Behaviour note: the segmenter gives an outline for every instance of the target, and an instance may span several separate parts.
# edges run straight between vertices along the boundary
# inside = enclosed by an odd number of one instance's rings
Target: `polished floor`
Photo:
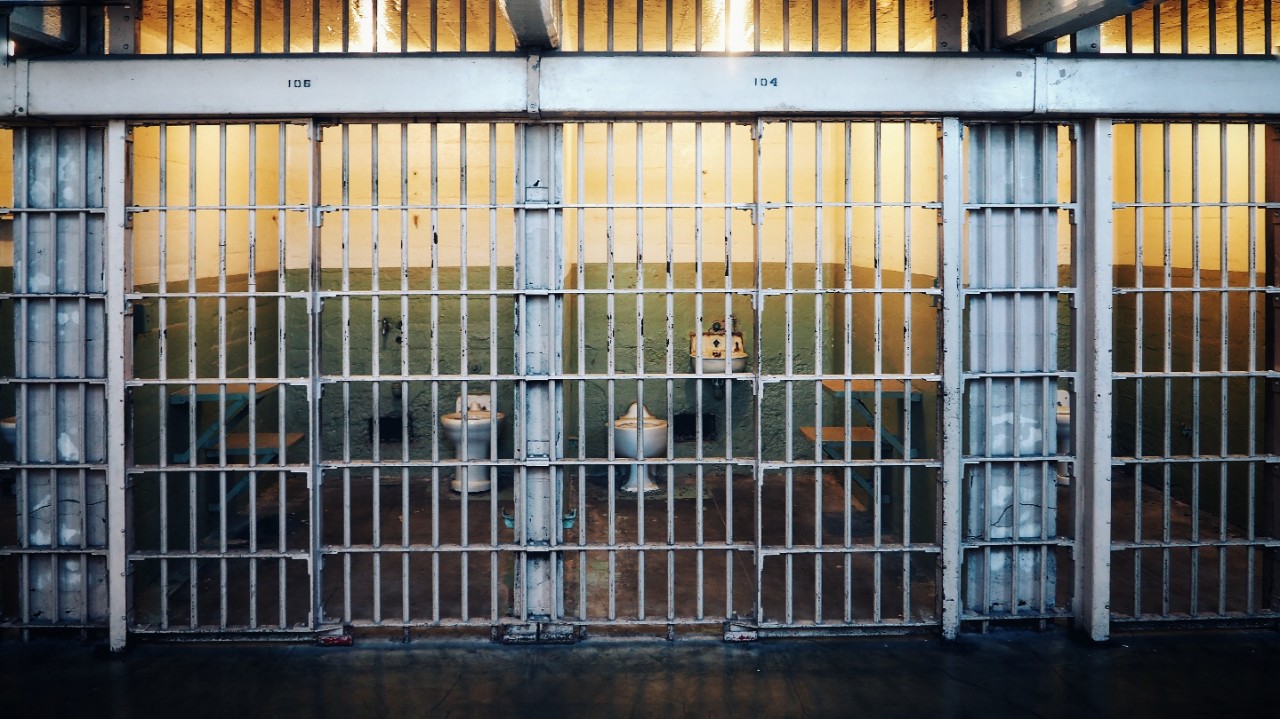
[[[111,655],[94,642],[0,635],[0,717],[510,717],[1227,717],[1276,715],[1280,670],[1280,632],[1266,630],[1121,634],[1101,646],[1077,641],[1060,631],[1037,632],[1005,630],[964,636],[952,643],[936,638],[875,638],[769,641],[733,645],[709,640],[624,642],[591,639],[574,646],[509,646],[480,641],[415,641],[357,640],[354,646],[134,643],[125,654]]]

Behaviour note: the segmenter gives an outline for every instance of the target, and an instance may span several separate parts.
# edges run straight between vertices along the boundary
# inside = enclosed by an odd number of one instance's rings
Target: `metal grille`
[[[624,0],[620,2],[594,2],[569,0],[563,3],[564,49],[582,51],[633,52],[934,52],[935,22],[933,3],[923,0],[892,0],[888,2],[813,0],[795,2],[780,0]]]
[[[1270,289],[1264,273],[1268,211],[1276,209],[1272,187],[1264,186],[1264,127],[1245,124],[1137,123],[1116,126],[1116,235],[1114,428],[1116,461],[1113,500],[1112,611],[1115,622],[1275,617],[1274,560],[1278,544],[1267,463],[1274,460],[1264,432],[1265,385],[1269,379],[1260,324]]]
[[[897,631],[954,621],[1049,620],[1071,613],[1079,497],[1069,425],[1073,413],[1078,143],[1074,125],[967,124],[926,121],[757,121],[593,122],[556,127],[487,123],[222,124],[134,126],[129,156],[127,561],[131,631],[185,633],[312,631],[340,626],[488,628],[550,622],[614,631],[726,631],[728,636]],[[1270,357],[1259,329],[1270,281],[1261,276],[1272,193],[1262,125],[1130,124],[1116,127],[1115,424],[1111,609],[1115,621],[1274,618],[1275,522],[1266,427]],[[104,439],[97,437],[104,387],[101,210],[101,132],[82,129],[14,130],[13,289],[0,298],[11,307],[18,352],[0,398],[18,417],[8,544],[0,549],[6,624],[88,626],[105,621],[105,590]],[[964,409],[962,465],[947,482],[939,458],[940,336],[965,336]],[[959,284],[964,310],[943,329],[942,254]],[[963,226],[964,269],[938,225],[946,210]],[[950,514],[962,528],[946,547],[938,516]],[[74,334],[52,328],[73,310],[86,320]],[[54,513],[35,495],[44,492],[76,512]],[[958,596],[959,613],[941,616],[940,605]],[[939,597],[939,575],[957,592]]]
[[[12,203],[0,225],[12,254],[5,258],[5,284],[0,295],[0,321],[14,348],[0,388],[0,415],[15,435],[0,467],[0,621],[9,627],[86,627],[104,624],[107,616],[106,435],[104,430],[106,379],[103,165],[103,134],[100,128],[52,128],[17,129],[3,134],[3,151],[12,158]]]
[[[1115,53],[1193,54],[1228,55],[1269,55],[1274,52],[1273,43],[1278,18],[1273,10],[1271,0],[1163,0],[1148,2],[1130,14],[1108,21],[1101,26],[1101,51]]]
[[[128,556],[132,596],[131,631],[301,630],[311,627],[312,506],[311,439],[311,346],[312,148],[305,125],[263,124],[259,125],[166,125],[133,128],[130,167],[132,242],[128,292],[132,365],[128,369],[130,546]]]
[[[750,126],[721,123],[606,123],[568,126],[565,234],[573,256],[568,293],[570,382],[565,421],[578,450],[567,461],[566,484],[578,526],[566,539],[566,613],[576,621],[675,625],[724,622],[753,631],[935,623],[936,480],[934,403],[938,378],[936,350],[938,139],[934,123],[762,122]],[[632,403],[655,414],[659,442],[638,462],[624,454],[621,434],[638,430],[625,421]],[[628,492],[628,483],[648,475],[652,494]]]
[[[141,54],[196,54],[478,52],[508,51],[514,49],[514,37],[499,13],[498,0],[280,0],[141,0],[138,27],[138,49]]]
[[[348,624],[493,625],[512,613],[513,530],[506,522],[524,508],[513,496],[511,447],[515,312],[513,199],[516,128],[511,124],[342,125],[327,129],[320,147],[321,209],[318,273],[320,310],[317,365],[322,395],[317,410],[320,476],[321,621],[338,620]],[[455,438],[442,437],[442,415],[482,409],[498,419],[486,438],[478,425],[462,423]]]
[[[967,270],[965,281],[967,342],[964,507],[964,619],[1050,618],[1066,611],[1067,586],[1057,580],[1058,571],[1069,564],[1071,540],[1058,514],[1072,505],[1069,470],[1055,465],[1070,458],[1058,455],[1055,406],[1070,396],[1070,336],[1060,336],[1059,325],[1069,325],[1072,190],[1074,159],[1067,129],[1051,125],[979,125],[967,127]]]
[[[141,0],[138,49],[141,54],[179,54],[497,52],[514,50],[516,42],[497,0],[281,0]],[[888,3],[819,1],[785,2],[778,0],[628,0],[621,2],[566,1],[562,5],[562,50],[636,52],[717,52],[734,51],[777,52],[893,52],[934,50],[935,24],[932,3],[927,0],[894,0]]]

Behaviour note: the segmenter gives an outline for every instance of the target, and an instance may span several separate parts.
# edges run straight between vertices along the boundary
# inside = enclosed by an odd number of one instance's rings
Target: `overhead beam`
[[[80,31],[80,13],[78,9],[68,11],[58,7],[17,7],[9,11],[8,22],[9,39],[14,43],[14,55],[19,57],[53,53],[67,53],[77,49]],[[0,10],[0,22],[5,21],[4,10]]]
[[[1007,49],[1036,47],[1131,12],[1142,4],[1144,0],[1004,0],[1002,9],[998,3],[994,9],[994,43],[997,48]]]
[[[517,45],[523,49],[534,50],[557,49],[560,44],[560,32],[561,20],[558,0],[502,0],[501,7],[515,36]]]
[[[305,117],[327,115],[523,113],[527,86],[526,59],[518,57],[377,58],[312,57],[274,58],[155,58],[136,56],[117,59],[20,61],[2,69],[14,76],[0,84],[0,102],[8,89],[24,88],[27,96],[10,98],[16,104],[0,113],[42,117],[227,117],[246,116]]]
[[[482,113],[523,117],[537,111],[546,119],[591,116],[813,116],[887,113],[932,116],[1068,117],[1091,116],[1280,116],[1280,61],[1272,58],[1177,58],[972,56],[941,54],[913,56],[768,57],[727,55],[640,57],[554,55],[531,65],[524,56],[185,58],[136,57],[87,59],[61,58],[18,60],[0,68],[0,117],[23,118],[296,117],[381,115],[446,116]]]

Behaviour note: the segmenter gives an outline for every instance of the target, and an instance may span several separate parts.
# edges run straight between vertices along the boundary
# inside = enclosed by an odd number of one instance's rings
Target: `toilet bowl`
[[[1058,389],[1056,403],[1056,451],[1058,455],[1072,454],[1071,443],[1071,433],[1070,429],[1071,419],[1070,394],[1066,389]],[[1061,485],[1067,485],[1070,481],[1070,463],[1059,461],[1056,467],[1057,482]]]
[[[440,419],[443,433],[450,443],[454,445],[457,458],[465,460],[482,460],[490,458],[491,438],[495,430],[499,430],[505,415],[500,412],[493,412],[491,395],[467,395],[465,399],[459,395],[456,404],[456,411],[442,415]],[[459,492],[483,492],[491,490],[491,482],[488,467],[472,467],[470,461],[459,464],[455,478],[450,485],[453,490]]]
[[[620,417],[613,422],[616,454],[621,457],[641,459],[665,456],[667,448],[667,422],[652,415],[648,410],[634,402]],[[659,485],[650,478],[645,464],[632,464],[628,479],[621,489],[627,492],[649,492],[659,489]]]

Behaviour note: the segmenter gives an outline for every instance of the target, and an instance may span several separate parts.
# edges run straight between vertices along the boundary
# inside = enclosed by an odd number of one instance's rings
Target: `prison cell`
[[[312,358],[309,349],[311,295],[312,153],[305,125],[164,125],[134,128],[130,167],[132,233],[129,294],[131,362],[127,384],[130,404],[129,499],[133,514],[129,567],[133,585],[132,620],[136,631],[207,628],[288,629],[310,625],[311,510],[309,505],[312,456],[304,440],[311,435]]]
[[[1267,500],[1274,480],[1266,470],[1265,389],[1269,366],[1258,331],[1267,299],[1267,211],[1274,211],[1274,188],[1264,179],[1267,137],[1261,125],[1221,123],[1133,123],[1118,127],[1124,154],[1117,153],[1115,329],[1116,369],[1114,388],[1117,465],[1114,479],[1113,614],[1116,621],[1143,622],[1257,617],[1273,613],[1275,528]]]
[[[1077,128],[1044,124],[963,126],[963,196],[945,190],[946,123],[923,121],[594,122],[567,125],[551,146],[564,177],[545,195],[518,187],[527,128],[512,123],[142,124],[130,130],[128,456],[130,630],[137,632],[311,631],[324,625],[489,628],[529,617],[519,578],[527,570],[530,467],[547,467],[553,516],[552,619],[603,630],[830,632],[937,626],[947,584],[945,514],[959,511],[962,620],[1051,619],[1072,613],[1078,479],[1071,445],[1057,445],[1054,405],[1074,390]],[[1269,618],[1275,542],[1265,469],[1263,311],[1267,197],[1262,126],[1129,123],[1116,132],[1115,441],[1112,620]],[[37,410],[49,385],[82,405],[50,408],[58,438],[84,436],[92,455],[101,360],[60,349],[93,344],[102,318],[48,340],[48,292],[22,291],[45,260],[25,254],[44,229],[94,236],[99,199],[67,189],[56,209],[37,199],[13,203],[15,289],[6,295],[20,352],[5,387],[19,420],[5,572],[6,615],[19,626],[103,621],[102,459],[31,456],[54,446]],[[941,407],[945,238],[937,221],[953,201],[963,214],[966,421],[958,503],[948,510],[941,447],[949,435]],[[520,263],[520,216],[550,206],[558,218],[546,227],[564,255],[549,289],[530,290]],[[34,164],[65,156],[92,175],[99,138],[92,130],[14,131],[14,156]],[[556,296],[551,336],[563,357],[542,376],[518,367],[530,298]],[[523,391],[547,381],[554,428],[545,466],[520,455]],[[445,438],[440,419],[477,394],[505,418],[468,459],[469,433]],[[661,420],[662,449],[621,452],[631,404]],[[101,313],[102,287],[89,271],[87,285],[52,293],[59,312]],[[22,369],[53,340],[58,350],[54,382]],[[57,542],[35,530],[55,519],[37,493],[86,510],[57,514]],[[97,249],[72,243],[55,261],[95,265]],[[489,491],[456,491],[463,470]],[[634,476],[656,483],[653,492],[627,492]],[[80,169],[59,180],[80,187]]]
[[[522,136],[513,125],[344,125],[326,128],[275,124],[136,127],[133,132],[133,466],[135,630],[296,629],[308,612],[307,570],[315,584],[314,621],[378,625],[493,625],[511,613],[521,466],[499,424],[483,467],[495,489],[484,495],[450,491],[449,481],[471,462],[453,459],[436,421],[458,396],[487,395],[495,411],[514,416],[511,317],[517,306],[511,241],[513,147]],[[566,148],[566,346],[562,520],[567,553],[557,579],[565,619],[598,624],[718,625],[733,616],[769,616],[779,625],[936,623],[933,398],[936,394],[937,128],[933,123],[758,123],[603,123],[569,126]],[[613,417],[632,401],[668,419],[666,456],[623,458],[617,451]],[[715,323],[742,329],[751,365],[713,369],[698,340]],[[659,476],[656,494],[619,492],[634,462]]]

